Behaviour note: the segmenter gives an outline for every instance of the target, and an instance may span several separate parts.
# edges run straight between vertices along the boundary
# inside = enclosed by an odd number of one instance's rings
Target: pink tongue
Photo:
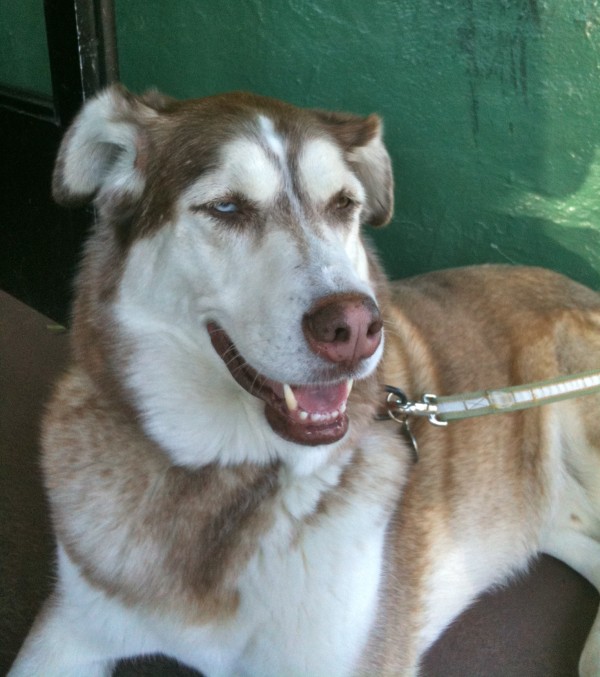
[[[348,387],[347,383],[339,383],[334,385],[318,386],[292,386],[292,390],[301,409],[309,413],[317,413],[332,412],[340,409],[347,399],[348,395]]]

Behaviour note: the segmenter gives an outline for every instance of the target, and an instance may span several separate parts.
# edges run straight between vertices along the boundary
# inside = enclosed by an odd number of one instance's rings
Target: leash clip
[[[418,462],[419,452],[417,441],[410,427],[409,420],[411,416],[424,417],[433,425],[442,427],[447,426],[447,422],[440,420],[437,416],[438,412],[437,397],[432,394],[424,394],[418,402],[409,401],[406,395],[401,389],[391,386],[385,386],[385,390],[388,394],[386,400],[386,411],[375,418],[379,420],[385,420],[392,419],[401,425],[401,430],[411,445],[413,453],[413,461]]]
[[[401,389],[391,386],[385,386],[385,389],[388,394],[386,400],[388,417],[406,426],[408,417],[413,416],[422,417],[426,417],[431,424],[442,427],[447,426],[447,422],[440,420],[437,416],[438,412],[437,397],[432,394],[423,394],[420,400],[416,401],[410,401]]]

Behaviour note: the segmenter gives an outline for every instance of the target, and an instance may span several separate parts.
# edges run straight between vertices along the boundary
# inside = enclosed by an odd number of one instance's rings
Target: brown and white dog
[[[417,675],[421,655],[477,593],[521,570],[542,550],[564,559],[600,588],[600,426],[597,396],[508,415],[456,422],[445,429],[415,423],[421,458],[416,465],[395,423],[374,421],[388,382],[414,396],[430,391],[441,395],[533,381],[600,367],[600,296],[547,270],[485,266],[431,274],[389,286],[359,232],[360,224],[384,225],[392,212],[392,176],[378,118],[304,110],[260,96],[236,93],[180,103],[154,93],[139,97],[112,87],[87,104],[65,137],[55,171],[54,194],[61,203],[95,202],[98,218],[79,275],[73,325],[74,363],[58,386],[45,422],[43,465],[58,545],[58,582],[12,669],[10,676],[87,677],[109,675],[118,657],[163,652],[211,676],[240,675],[274,676]],[[600,675],[600,621],[596,621],[581,660],[581,675]]]

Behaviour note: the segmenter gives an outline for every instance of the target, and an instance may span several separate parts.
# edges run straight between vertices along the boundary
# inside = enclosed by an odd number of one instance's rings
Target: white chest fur
[[[209,677],[235,675],[337,677],[352,674],[366,641],[376,610],[387,509],[375,492],[337,496],[332,503],[322,504],[323,489],[336,485],[342,470],[339,466],[328,466],[303,478],[282,469],[282,487],[274,506],[275,515],[270,529],[263,533],[258,550],[247,563],[238,580],[240,602],[236,613],[226,620],[217,620],[200,625],[186,625],[175,619],[125,607],[86,582],[64,553],[60,553],[61,577],[65,594],[61,625],[70,626],[69,635],[85,633],[98,647],[97,658],[161,652],[197,668]],[[91,620],[85,631],[77,620],[83,616]]]
[[[369,627],[373,621],[380,574],[384,527],[371,506],[352,506],[344,520],[320,516],[314,524],[307,523],[294,540],[289,516],[281,515],[277,527],[251,563],[244,578],[242,604],[238,621],[248,629],[248,639],[241,658],[244,673],[266,675],[345,675],[350,673],[365,643]],[[281,538],[278,533],[288,532],[288,538]]]
[[[329,469],[305,478],[291,477],[281,494],[274,523],[240,579],[240,607],[237,615],[224,631],[222,647],[227,645],[227,634],[233,641],[231,652],[222,665],[204,668],[208,674],[218,674],[223,667],[223,674],[340,676],[350,674],[364,646],[375,614],[385,528],[384,509],[376,502],[354,495],[349,501],[319,510],[317,504],[324,486],[337,481],[340,468]]]

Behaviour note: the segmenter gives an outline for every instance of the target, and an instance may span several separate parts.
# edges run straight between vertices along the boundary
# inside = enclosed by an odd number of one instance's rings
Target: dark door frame
[[[54,205],[50,193],[52,167],[64,131],[84,101],[101,88],[118,79],[118,64],[114,5],[113,0],[44,0],[44,7],[52,89],[52,97],[0,85],[0,135],[2,139],[2,156],[0,160],[0,288],[59,321],[66,322],[71,299],[72,281],[86,232],[92,219],[91,210],[65,210]]]
[[[119,78],[114,0],[44,0],[44,9],[52,88],[52,98],[47,98],[38,94],[0,85],[0,107],[19,115],[31,116],[63,127],[67,126],[83,102],[101,88]]]

